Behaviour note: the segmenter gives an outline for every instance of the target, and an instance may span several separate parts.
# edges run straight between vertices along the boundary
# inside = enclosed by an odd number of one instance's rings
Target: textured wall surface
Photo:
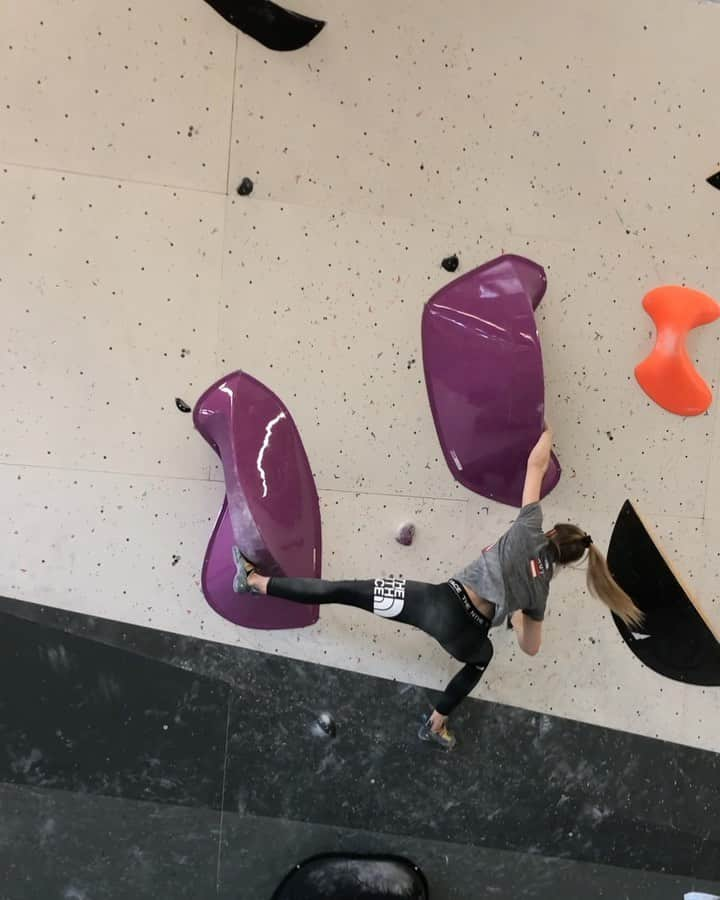
[[[0,594],[439,688],[458,666],[423,635],[343,609],[324,611],[316,627],[298,632],[241,632],[207,608],[199,589],[201,559],[223,494],[222,473],[174,399],[192,402],[227,369],[244,368],[279,393],[297,420],[321,493],[327,577],[366,577],[394,573],[437,582],[507,528],[514,511],[470,494],[453,482],[441,457],[423,385],[419,334],[423,301],[451,278],[439,265],[443,257],[458,252],[462,272],[504,251],[525,254],[547,266],[549,289],[538,316],[545,358],[548,418],[553,424],[565,478],[544,505],[548,520],[577,520],[605,547],[617,512],[628,496],[652,526],[712,620],[720,626],[717,571],[720,554],[720,434],[717,403],[696,420],[673,417],[650,402],[635,384],[631,371],[652,345],[652,324],[639,306],[645,291],[662,282],[684,282],[717,297],[720,194],[703,181],[720,163],[720,119],[717,115],[719,5],[688,0],[492,4],[315,0],[304,11],[329,20],[318,39],[297,54],[273,54],[235,30],[199,0],[113,6],[93,0],[19,5],[0,0],[4,23],[0,80],[0,381],[4,402],[0,487],[5,518],[0,557]],[[478,697],[720,751],[720,692],[668,682],[641,667],[583,586],[583,573],[569,571],[554,584],[542,652],[522,659],[503,631]],[[715,325],[691,335],[691,353],[715,391],[720,370],[720,329]],[[417,538],[409,549],[392,540],[398,523],[417,524]],[[237,197],[235,187],[245,175],[256,181],[252,196]]]

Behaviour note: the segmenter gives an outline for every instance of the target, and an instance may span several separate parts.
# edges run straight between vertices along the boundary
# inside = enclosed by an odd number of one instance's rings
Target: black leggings
[[[420,629],[438,641],[449,654],[466,664],[449,683],[436,706],[438,713],[448,715],[477,684],[492,658],[493,650],[488,634],[491,623],[471,603],[462,585],[454,580],[435,585],[391,577],[372,580],[354,581],[329,581],[310,579],[271,577],[266,593],[293,601],[308,604],[324,604],[335,603],[355,607]]]

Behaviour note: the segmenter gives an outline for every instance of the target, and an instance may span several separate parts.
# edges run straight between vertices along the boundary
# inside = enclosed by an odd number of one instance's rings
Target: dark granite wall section
[[[221,807],[229,690],[228,685],[130,653],[0,612],[0,781],[180,804],[217,808]]]
[[[341,852],[398,853],[421,866],[429,882],[431,900],[489,900],[496,898],[537,900],[682,900],[684,893],[692,890],[716,892],[719,885],[672,875],[665,875],[530,854],[400,836],[379,835],[368,832],[275,819],[226,816],[223,832],[222,884],[242,884],[248,898],[269,900],[273,889],[295,863],[330,848]],[[258,868],[253,861],[262,856],[264,865]]]
[[[214,851],[217,876],[211,895],[261,897],[261,893],[228,893],[228,883],[262,874],[267,858],[289,867],[296,835],[305,835],[302,855],[341,848],[411,854],[409,847],[450,847],[462,871],[472,871],[471,860],[521,856],[547,892],[558,874],[588,863],[578,883],[606,865],[641,898],[651,872],[673,874],[675,886],[694,878],[720,884],[720,831],[718,816],[719,755],[482,701],[466,702],[455,718],[463,742],[448,756],[415,739],[418,716],[433,701],[423,689],[378,678],[8,600],[0,600],[0,730],[0,781],[31,786],[2,788],[0,803],[8,790],[31,792],[35,803],[45,803],[40,787],[66,805],[90,803],[104,817],[109,794],[133,811],[127,834],[143,826],[141,808],[152,810],[167,841],[181,848],[191,822],[177,806],[195,806],[203,857]],[[329,711],[338,726],[335,738],[316,727],[319,713]],[[517,861],[497,876],[501,888],[522,877]],[[555,859],[552,878],[541,879],[537,871]],[[10,838],[0,829],[0,868]],[[205,896],[205,887],[193,894],[185,882],[177,896]],[[77,814],[78,828],[93,818],[90,811]],[[348,835],[360,833],[359,845],[342,844]],[[254,828],[265,834],[264,843],[253,843]],[[440,895],[475,900],[476,893]],[[336,843],[317,846],[318,834]],[[271,821],[285,838],[273,839]],[[623,896],[615,891],[585,896]],[[561,893],[522,895],[562,897]],[[102,826],[94,838],[102,844]]]
[[[221,814],[218,810],[98,796],[89,794],[0,784],[0,900],[200,900],[216,897]],[[233,888],[225,896],[238,900],[243,895]],[[262,895],[251,891],[243,896],[261,899]]]
[[[720,782],[720,757],[676,745],[495,704],[476,702],[464,704],[453,718],[463,742],[453,754],[442,754],[414,737],[423,694],[402,685],[331,669],[314,668],[279,657],[264,657],[245,671],[246,687],[231,714],[226,806],[245,813],[412,835],[430,839],[483,845],[622,866],[720,879],[720,828],[709,796]],[[337,736],[330,740],[313,730],[313,716],[325,709],[337,722]],[[251,755],[245,751],[248,733],[261,735],[267,753]],[[292,693],[263,692],[263,685],[294,684]]]
[[[223,814],[212,810],[0,784],[0,900],[154,900],[164,896],[173,900],[269,900],[275,887],[294,864],[326,849],[351,852],[390,852],[405,855],[422,866],[430,885],[430,900],[482,900],[499,897],[522,897],[528,900],[678,900],[689,890],[717,892],[719,885],[675,875],[666,875],[487,848],[276,819]]]

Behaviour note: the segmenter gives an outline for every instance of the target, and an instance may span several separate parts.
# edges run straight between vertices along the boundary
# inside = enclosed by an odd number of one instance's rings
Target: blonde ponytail
[[[590,593],[601,600],[608,608],[630,628],[643,626],[644,616],[629,596],[621,589],[612,576],[608,567],[606,559],[597,549],[594,544],[590,544],[588,551],[587,585]]]
[[[565,565],[580,561],[588,551],[587,587],[591,594],[599,599],[630,628],[643,626],[644,616],[631,599],[619,586],[612,577],[605,558],[595,546],[590,535],[574,524],[556,524],[547,536],[555,548],[558,562]]]

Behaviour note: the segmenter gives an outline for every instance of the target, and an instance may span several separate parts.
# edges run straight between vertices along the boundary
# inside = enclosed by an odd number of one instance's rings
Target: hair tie
[[[589,548],[593,543],[592,537],[588,534],[586,534],[584,538],[584,547]]]

